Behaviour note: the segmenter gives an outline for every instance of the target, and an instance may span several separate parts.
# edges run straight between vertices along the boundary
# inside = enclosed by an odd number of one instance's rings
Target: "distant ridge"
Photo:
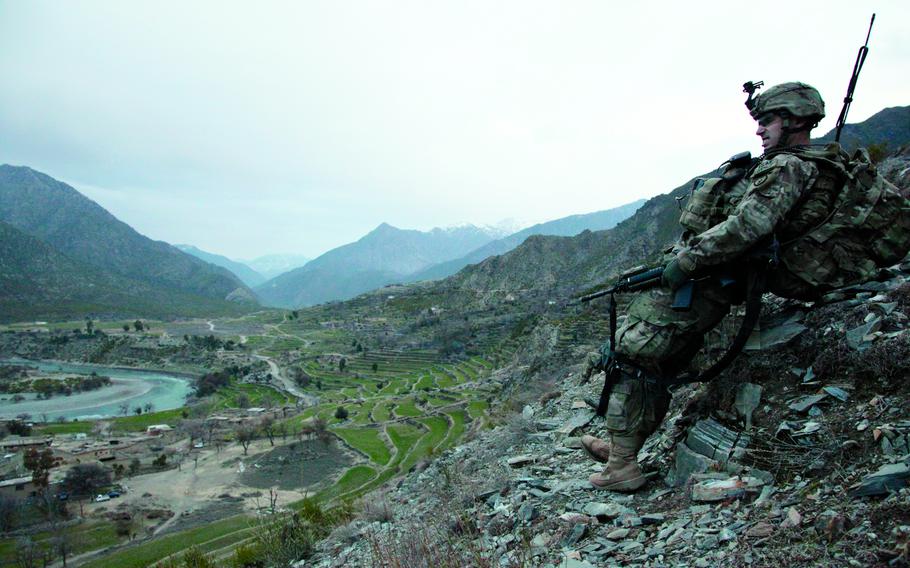
[[[265,282],[267,278],[242,262],[232,260],[224,256],[204,251],[192,245],[182,244],[174,244],[175,247],[184,252],[211,264],[227,269],[241,280],[246,285],[252,287]]]
[[[302,255],[285,253],[286,254],[270,254],[262,256],[249,260],[240,260],[245,264],[260,274],[267,280],[294,269],[303,266],[312,259]]]
[[[574,215],[532,226],[500,239],[491,242],[458,259],[438,264],[410,276],[407,281],[436,280],[456,273],[466,266],[480,262],[492,256],[504,254],[518,246],[532,235],[573,236],[587,230],[603,230],[611,228],[630,216],[644,204],[646,200],[643,199],[612,209],[591,213]]]
[[[887,107],[861,123],[846,124],[842,131],[840,143],[850,152],[861,146],[868,146],[874,144],[884,144],[889,151],[895,151],[910,140],[910,106]],[[833,129],[823,136],[812,141],[820,143],[834,141],[837,129]]]
[[[335,300],[347,299],[369,290],[403,280],[410,274],[437,263],[460,256],[494,239],[490,231],[469,225],[446,229],[437,228],[430,231],[405,230],[383,223],[357,241],[331,250],[303,266],[281,275],[255,288],[263,303],[270,306],[293,308]]]

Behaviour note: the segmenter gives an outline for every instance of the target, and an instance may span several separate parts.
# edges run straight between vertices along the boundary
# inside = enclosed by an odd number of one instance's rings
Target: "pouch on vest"
[[[834,211],[825,222],[790,243],[785,244],[781,256],[782,263],[795,275],[814,287],[823,291],[867,281],[874,278],[880,268],[890,266],[902,260],[910,249],[910,201],[902,196],[898,188],[883,178],[878,172],[864,148],[855,153],[847,166],[842,187],[834,203]],[[826,167],[825,161],[817,160],[819,167]],[[812,156],[800,155],[801,158],[813,160]]]
[[[723,203],[726,183],[722,178],[708,178],[701,186],[694,190],[687,201],[679,220],[680,224],[687,230],[697,234],[702,233],[725,219]]]

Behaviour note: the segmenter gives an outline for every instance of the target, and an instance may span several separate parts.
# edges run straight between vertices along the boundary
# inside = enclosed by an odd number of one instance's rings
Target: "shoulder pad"
[[[751,162],[752,157],[750,151],[745,151],[734,155],[730,157],[727,162],[731,167],[735,168],[744,167],[748,166]]]

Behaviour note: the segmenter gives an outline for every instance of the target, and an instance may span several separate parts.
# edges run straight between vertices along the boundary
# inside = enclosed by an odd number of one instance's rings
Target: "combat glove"
[[[690,279],[689,274],[684,271],[679,265],[678,260],[674,258],[665,267],[661,276],[661,283],[674,291],[678,289]]]

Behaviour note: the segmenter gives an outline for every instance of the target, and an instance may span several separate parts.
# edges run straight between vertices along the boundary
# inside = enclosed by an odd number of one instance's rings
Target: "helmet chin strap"
[[[805,124],[801,126],[797,127],[792,126],[792,117],[788,112],[784,111],[780,113],[782,121],[781,135],[776,146],[772,149],[777,149],[789,147],[791,135],[807,130],[811,130],[811,128],[807,129]]]

